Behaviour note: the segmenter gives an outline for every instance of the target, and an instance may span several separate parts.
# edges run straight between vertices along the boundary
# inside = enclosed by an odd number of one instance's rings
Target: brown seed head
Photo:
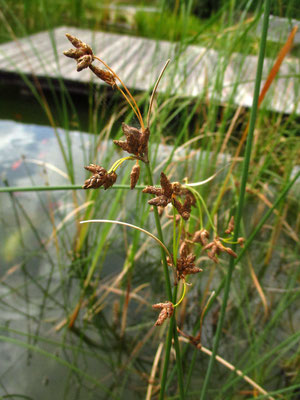
[[[171,198],[171,197],[173,193],[173,188],[171,183],[167,177],[164,173],[165,172],[161,172],[161,174],[160,181],[163,195],[167,196],[165,197]]]
[[[134,127],[130,127],[130,126],[124,123],[122,123],[122,129],[126,137],[126,141],[124,141],[114,140],[114,143],[120,147],[125,151],[126,151],[131,154],[133,154],[137,156],[139,155],[140,139],[141,133],[138,129]]]
[[[114,88],[116,84],[116,82],[115,78],[111,72],[110,74],[110,72],[95,66],[91,64],[89,67],[95,75],[106,83]]]
[[[79,72],[86,68],[90,66],[93,61],[93,57],[90,55],[83,55],[82,57],[78,58],[77,63],[77,71]]]
[[[83,42],[79,39],[72,35],[67,33],[66,36],[68,39],[72,44],[72,45],[78,49],[84,49],[87,55],[88,54],[93,54],[91,47],[87,45],[87,44]]]
[[[92,177],[86,180],[83,186],[84,189],[97,188],[98,188],[103,185],[106,179],[107,173],[106,169],[100,166],[93,164],[91,164],[88,166],[83,167],[93,173]]]
[[[117,175],[114,171],[112,172],[108,174],[107,174],[105,182],[103,184],[105,190],[112,186],[116,181],[117,177]]]
[[[176,195],[180,195],[181,193],[182,187],[181,189],[181,184],[178,182],[173,182],[172,185],[173,193]]]
[[[195,243],[200,243],[203,245],[201,246],[206,246],[208,243],[209,233],[206,229],[202,229],[195,232],[193,237],[192,240]]]
[[[107,172],[104,168],[98,165],[94,164],[90,164],[89,166],[85,166],[84,168],[89,171],[93,173],[94,174],[98,173],[99,174],[106,174]]]
[[[225,231],[226,234],[229,234],[233,232],[234,228],[234,216],[231,216],[228,226],[228,227]]]
[[[117,176],[115,172],[108,173],[105,168],[102,167],[95,164],[89,164],[91,165],[85,167],[85,170],[86,169],[93,173],[92,177],[86,180],[83,186],[84,189],[88,189],[92,188],[95,189],[100,187],[103,185],[105,190],[114,184],[117,178]]]
[[[190,247],[191,247],[189,243],[185,240],[181,243],[179,250],[179,253],[181,257],[187,257],[187,256],[190,252],[191,251]]]
[[[188,220],[190,216],[190,212],[185,208],[185,205],[182,205],[180,201],[178,201],[174,196],[172,199],[172,202],[174,206],[177,210],[178,212],[184,220]]]
[[[142,191],[144,193],[152,194],[158,196],[162,195],[162,189],[154,186],[149,186],[145,187]]]
[[[242,247],[244,247],[244,245],[245,239],[243,237],[239,237],[237,240],[238,244]]]
[[[184,220],[188,220],[190,216],[191,208],[196,202],[195,197],[187,190],[181,187],[180,183],[177,182],[171,183],[165,174],[161,172],[160,182],[161,184],[161,188],[158,188],[151,186],[146,187],[142,192],[156,195],[156,198],[148,201],[149,204],[159,206],[166,207],[167,204],[172,203],[177,210],[180,215]],[[177,194],[179,196],[184,196],[184,202],[183,204],[176,198]]]
[[[174,312],[174,307],[172,303],[168,301],[168,302],[163,303],[159,303],[152,305],[152,308],[161,310],[157,320],[155,323],[155,326],[159,326],[163,324],[163,323],[167,318],[171,318]]]
[[[185,241],[181,244],[180,249],[180,257],[178,258],[176,268],[177,266],[177,275],[178,279],[184,279],[186,275],[193,274],[195,274],[202,271],[203,270],[195,266],[195,264],[196,256],[191,252],[190,251],[190,244]]]
[[[212,259],[214,262],[218,263],[218,259],[219,258],[215,257],[223,252],[229,253],[228,254],[235,258],[237,257],[237,254],[230,248],[223,245],[219,237],[217,236],[216,236],[213,241],[207,244],[203,247],[203,250],[207,250],[211,249],[211,251],[207,253],[208,257]]]
[[[130,186],[131,190],[134,189],[138,181],[140,173],[140,168],[139,164],[135,164],[132,169],[130,177]]]
[[[77,71],[80,71],[85,68],[89,67],[92,63],[94,59],[93,51],[92,51],[91,47],[74,36],[69,34],[66,34],[66,36],[76,49],[71,49],[64,52],[64,55],[71,58],[75,59],[77,62]]]
[[[151,205],[157,206],[166,207],[167,205],[170,201],[166,196],[162,195],[157,197],[156,197],[148,201],[148,204]]]

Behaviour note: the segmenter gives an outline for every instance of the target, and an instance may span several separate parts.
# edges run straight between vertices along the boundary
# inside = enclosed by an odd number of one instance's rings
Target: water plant
[[[246,154],[243,146],[249,113],[247,109],[233,107],[232,102],[221,108],[205,97],[195,101],[170,96],[133,93],[136,104],[111,71],[94,59],[92,51],[86,48],[87,54],[75,54],[81,67],[86,66],[118,94],[120,88],[130,112],[120,100],[110,112],[112,123],[96,137],[82,165],[73,157],[73,172],[70,166],[72,151],[65,146],[67,184],[59,186],[2,187],[1,199],[11,206],[20,238],[15,240],[4,221],[6,255],[18,239],[23,257],[21,266],[13,265],[1,279],[1,307],[25,318],[26,324],[21,327],[12,322],[3,324],[1,342],[25,349],[30,365],[30,357],[45,357],[69,370],[61,397],[71,398],[78,382],[77,397],[97,396],[101,398],[150,397],[188,398],[241,399],[245,396],[292,399],[297,393],[299,359],[297,317],[299,249],[296,193],[291,191],[300,174],[293,172],[297,152],[296,139],[298,117],[271,113],[262,107],[258,115],[246,187],[242,189],[240,165]],[[28,203],[28,198],[12,194],[18,191],[37,191],[50,232],[43,233]],[[233,153],[233,162],[220,171],[219,149]],[[91,174],[84,183],[84,191],[74,178],[83,164]],[[157,143],[169,140],[175,147],[159,159]],[[126,137],[114,137],[114,148],[105,147],[105,140],[110,134],[112,124],[118,127],[117,133]],[[235,216],[243,189],[245,197],[240,227],[241,234],[236,233],[239,224]],[[59,190],[66,207],[55,208],[52,190]],[[27,231],[31,232],[39,247],[38,252],[28,245]],[[37,275],[34,262],[36,255],[43,260],[41,275]],[[246,239],[241,249],[231,248],[241,235]],[[22,269],[24,281],[14,282],[14,272]],[[0,382],[4,395],[14,395],[7,388],[2,375]],[[149,130],[148,155],[144,139],[147,126]],[[171,140],[162,135],[171,131],[177,133]],[[229,280],[227,262],[233,262],[232,273]],[[31,161],[24,160],[21,165],[24,171]],[[223,302],[221,294],[229,296]],[[38,304],[38,314],[33,313]],[[139,116],[146,115],[146,122]]]
[[[202,250],[211,250],[206,253],[214,262],[218,263],[218,254],[225,251],[231,256],[237,258],[236,253],[230,248],[224,246],[221,241],[234,243],[227,239],[223,239],[216,235],[212,242],[208,243],[209,233],[206,229],[196,230],[192,231],[188,226],[184,225],[182,221],[189,221],[192,207],[198,206],[200,214],[202,216],[201,204],[195,199],[200,196],[195,189],[189,189],[189,184],[182,185],[178,182],[171,183],[163,171],[160,175],[160,187],[153,186],[152,171],[148,152],[149,146],[151,109],[156,90],[169,61],[165,65],[155,85],[150,100],[146,128],[143,121],[140,110],[133,96],[116,73],[100,58],[95,56],[90,46],[70,34],[65,34],[76,50],[71,49],[63,53],[67,56],[76,60],[78,73],[85,68],[89,68],[99,78],[114,88],[117,87],[135,113],[140,123],[140,129],[122,123],[122,129],[126,138],[126,141],[114,140],[115,145],[132,155],[116,160],[108,171],[99,165],[91,164],[84,168],[93,173],[92,177],[86,180],[83,186],[84,189],[97,189],[103,186],[105,190],[114,185],[117,179],[116,170],[121,167],[124,162],[130,160],[137,160],[130,174],[130,188],[134,189],[138,181],[140,173],[139,161],[145,164],[150,185],[143,188],[143,192],[156,196],[147,203],[154,206],[153,210],[155,218],[157,233],[157,241],[162,242],[161,251],[162,261],[166,283],[166,293],[168,300],[163,303],[154,304],[152,309],[159,309],[160,313],[154,325],[161,326],[167,318],[171,319],[168,336],[166,342],[166,352],[164,373],[161,384],[160,396],[161,400],[164,396],[172,337],[176,352],[178,384],[181,398],[184,398],[184,388],[182,364],[178,339],[175,308],[181,303],[186,293],[187,275],[197,274],[203,270],[195,265],[196,256],[193,254],[191,246],[197,243],[204,246]],[[173,206],[173,254],[167,251],[163,235],[158,208],[160,208],[160,215],[169,204]],[[172,290],[168,267],[175,268],[175,286]],[[180,279],[183,283],[183,293],[179,301],[177,301],[177,286]],[[226,233],[231,234],[234,229],[234,218],[231,217]],[[105,65],[106,71],[93,65],[94,59]],[[69,325],[73,327],[78,311],[77,307]],[[117,85],[116,81],[121,83],[123,90]],[[238,242],[244,243],[241,237]],[[203,226],[203,220],[198,222]],[[178,213],[181,218],[176,218]],[[200,336],[197,343],[201,342]],[[80,299],[83,299],[83,292]],[[178,200],[183,197],[183,201]]]

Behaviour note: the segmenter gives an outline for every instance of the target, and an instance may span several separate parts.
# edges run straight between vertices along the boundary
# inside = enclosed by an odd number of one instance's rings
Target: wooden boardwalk
[[[117,72],[130,88],[147,91],[151,88],[165,62],[169,57],[172,61],[161,83],[159,90],[186,97],[208,96],[219,103],[225,103],[232,99],[236,105],[251,106],[257,61],[257,57],[234,54],[227,60],[225,55],[214,50],[192,45],[180,49],[178,44],[135,37],[101,32],[92,32],[88,30],[68,27],[60,27],[52,31],[42,32],[17,41],[10,42],[0,45],[0,75],[6,73],[33,75],[42,78],[48,77],[56,79],[61,78],[67,81],[85,83],[90,82],[94,77],[88,69],[78,73],[74,61],[64,56],[63,51],[72,47],[65,37],[65,33],[73,34],[91,45],[95,53],[107,62]],[[286,59],[282,65],[278,76],[271,88],[262,106],[274,111],[300,114],[300,63],[298,59]],[[265,59],[263,78],[266,78],[274,60]],[[96,79],[96,84],[102,84]],[[223,82],[221,88],[219,82]]]

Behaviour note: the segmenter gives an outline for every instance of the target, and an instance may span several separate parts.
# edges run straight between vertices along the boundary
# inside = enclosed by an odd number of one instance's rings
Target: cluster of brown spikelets
[[[223,246],[222,241],[229,240],[215,236],[213,240],[209,243],[209,232],[205,229],[197,230],[192,236],[189,232],[184,232],[184,238],[181,242],[179,250],[179,256],[176,262],[176,271],[177,281],[181,280],[185,281],[187,275],[197,274],[203,271],[202,269],[196,266],[196,255],[194,254],[193,247],[199,243],[202,247],[202,251],[206,251],[208,257],[216,263],[219,263],[219,255],[224,252],[235,258],[238,256],[231,248]],[[153,305],[153,309],[161,309],[160,313],[155,325],[160,325],[168,318],[172,316],[173,312],[170,307],[170,302],[160,303]],[[232,233],[234,229],[234,218],[232,215],[228,227],[225,231],[227,235]],[[243,238],[238,238],[238,244],[242,247],[244,242]],[[173,265],[173,261],[168,257],[168,263],[171,267]]]
[[[122,94],[135,113],[140,123],[140,129],[123,123],[121,127],[126,140],[114,140],[115,144],[131,156],[124,157],[114,163],[112,167],[108,170],[101,166],[94,164],[84,167],[93,174],[83,185],[83,189],[96,189],[102,186],[107,189],[113,185],[117,179],[116,169],[126,160],[136,160],[135,164],[132,168],[130,179],[130,188],[133,189],[137,184],[140,174],[140,166],[138,162],[149,163],[148,154],[148,145],[150,134],[149,126],[145,127],[138,107],[130,92],[115,72],[101,59],[95,56],[90,46],[70,34],[65,34],[75,48],[64,52],[65,56],[75,59],[77,63],[77,72],[88,68],[99,78],[113,88],[117,88]],[[225,246],[222,242],[231,242],[216,235],[213,240],[209,243],[209,232],[205,229],[198,230],[193,235],[183,230],[183,238],[180,245],[178,259],[168,259],[168,265],[176,268],[176,283],[181,280],[185,283],[186,276],[199,273],[203,270],[196,266],[196,256],[193,250],[194,245],[200,244],[207,253],[208,257],[216,263],[220,262],[218,256],[225,252],[234,258],[238,255],[230,248]],[[161,171],[160,180],[160,187],[154,186],[146,186],[142,192],[156,196],[148,201],[148,204],[159,208],[159,215],[170,203],[179,213],[173,216],[166,215],[170,218],[176,218],[176,223],[180,219],[187,221],[190,217],[192,207],[196,205],[196,199],[187,186],[183,186],[178,182],[171,182],[165,174]],[[153,304],[153,309],[161,310],[155,325],[160,325],[174,314],[175,305],[171,302]],[[234,218],[232,217],[225,232],[230,235],[234,229]],[[100,68],[92,64],[96,59],[106,68]],[[152,97],[150,102],[148,118],[151,112]],[[243,239],[239,238],[238,242],[242,247]],[[123,89],[118,85],[117,81],[122,85]]]
[[[143,193],[151,194],[156,196],[156,197],[148,201],[148,204],[165,208],[171,202],[173,205],[184,220],[188,220],[190,216],[191,207],[195,205],[196,201],[194,196],[189,190],[185,188],[178,182],[171,183],[165,174],[162,171],[160,180],[161,186],[160,188],[152,186],[147,186],[144,190],[143,188]],[[182,203],[178,200],[176,196],[184,197],[184,202]]]

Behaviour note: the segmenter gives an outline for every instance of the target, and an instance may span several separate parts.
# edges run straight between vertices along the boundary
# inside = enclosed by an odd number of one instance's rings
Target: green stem
[[[176,313],[175,311],[170,321],[168,333],[165,345],[165,355],[163,371],[161,382],[161,386],[160,391],[159,400],[163,400],[165,391],[169,366],[170,351],[172,344],[172,336],[174,339],[174,345],[176,353],[176,362],[178,382],[180,395],[180,399],[184,399],[184,391],[183,374],[182,363],[179,344],[176,323],[176,319],[175,317]],[[166,289],[167,296],[169,301],[172,301],[175,305],[177,294],[177,285],[174,289],[174,293],[172,295],[172,290],[170,278],[169,273],[169,269],[164,251],[161,251],[161,255],[163,264],[164,273]],[[157,207],[153,207],[156,226],[157,231],[157,235],[161,242],[164,243],[163,235],[159,216],[158,212]],[[153,186],[153,179],[151,169],[149,163],[145,163],[150,186]]]
[[[25,187],[0,187],[0,193],[3,192],[26,192],[45,191],[57,191],[74,190],[78,190],[80,189],[87,190],[82,188],[82,185],[66,185],[64,186],[37,186],[31,187],[33,186]],[[109,189],[130,189],[130,185],[124,184],[116,184]],[[143,189],[146,187],[142,185],[137,185],[136,184],[135,189]],[[103,189],[102,187],[98,189]]]
[[[239,201],[235,218],[236,223],[235,227],[233,240],[236,241],[238,237],[240,221],[242,216],[245,194],[246,185],[248,174],[253,139],[258,103],[262,74],[266,43],[269,19],[270,7],[271,0],[265,0],[265,6],[263,24],[262,35],[260,45],[254,92],[253,101],[251,112],[249,128],[245,152],[245,156],[243,164],[242,179],[241,183]],[[233,258],[231,258],[225,284],[223,299],[222,305],[212,352],[201,393],[200,400],[204,400],[206,398],[206,394],[215,359],[217,353],[226,311],[227,303],[229,295],[231,280],[235,262]],[[233,245],[233,250],[235,249],[236,245]]]

